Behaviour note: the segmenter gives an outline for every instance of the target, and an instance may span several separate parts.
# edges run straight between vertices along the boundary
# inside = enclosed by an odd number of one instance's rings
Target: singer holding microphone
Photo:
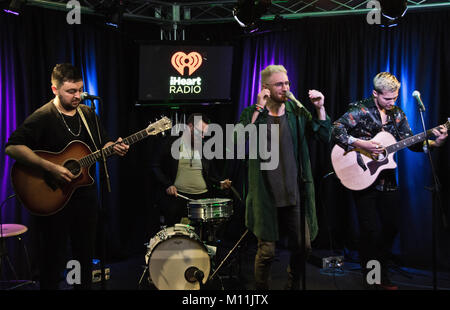
[[[98,141],[95,118],[98,116],[88,106],[80,105],[83,88],[83,82],[81,72],[71,64],[64,63],[55,65],[51,75],[52,90],[55,97],[32,113],[12,134],[8,140],[5,151],[7,155],[37,171],[38,176],[42,170],[47,179],[52,180],[59,187],[78,178],[64,166],[56,164],[37,155],[33,150],[40,150],[57,153],[61,152],[68,144],[76,140],[81,141],[88,145],[92,153],[98,148],[114,145],[113,149],[116,154],[124,156],[130,147],[122,142],[120,137],[115,142],[109,141],[102,126],[100,126],[101,141]],[[33,216],[32,219],[36,226],[36,245],[38,261],[40,289],[45,290],[51,289],[56,290],[63,277],[62,273],[69,260],[76,260],[80,263],[81,273],[81,282],[74,286],[78,289],[90,289],[92,281],[92,261],[95,242],[98,207],[96,185],[92,184],[88,186],[82,186],[75,191],[66,205],[59,212],[46,216]],[[70,239],[72,255],[66,256],[67,243]],[[90,174],[95,176],[95,165],[92,165]],[[89,127],[93,138],[89,135],[87,127]],[[82,121],[81,112],[87,122]]]
[[[399,208],[398,204],[399,200],[395,172],[394,168],[382,171],[375,182],[368,188],[358,191],[352,191],[358,217],[360,230],[359,251],[364,286],[369,289],[376,288],[391,290],[395,290],[399,288],[390,281],[388,269],[392,246],[398,231]],[[338,144],[346,150],[354,148],[360,148],[376,156],[384,151],[384,146],[377,142],[370,141],[375,135],[382,131],[388,132],[394,136],[397,142],[413,135],[405,114],[395,103],[398,97],[399,91],[401,85],[395,76],[388,72],[380,72],[373,79],[372,97],[351,104],[346,113],[333,123],[332,136],[333,142]],[[367,262],[374,259],[381,263],[381,285],[368,286],[366,279],[367,271]],[[447,129],[442,125],[439,130],[434,130],[435,141],[429,141],[430,146],[437,147],[441,145],[447,137]],[[423,150],[424,143],[420,142],[409,147],[410,150],[419,152]]]
[[[255,261],[255,289],[269,290],[270,267],[275,257],[276,242],[281,237],[287,237],[290,259],[288,270],[288,280],[285,289],[299,289],[302,269],[302,228],[305,234],[306,255],[310,250],[311,241],[316,237],[318,229],[315,206],[314,184],[311,169],[307,139],[314,137],[323,142],[328,143],[330,135],[331,122],[325,111],[323,94],[316,90],[309,90],[309,97],[317,113],[310,113],[290,92],[290,84],[286,69],[280,65],[270,65],[261,72],[261,90],[258,94],[256,104],[248,107],[242,112],[239,122],[245,126],[249,124],[255,124],[258,131],[266,127],[257,125],[266,124],[270,140],[271,126],[279,126],[279,162],[276,168],[272,170],[260,170],[261,158],[249,159],[248,168],[249,191],[246,200],[246,225],[258,239],[258,245]],[[300,209],[301,203],[305,207],[306,215],[306,222],[301,224]]]

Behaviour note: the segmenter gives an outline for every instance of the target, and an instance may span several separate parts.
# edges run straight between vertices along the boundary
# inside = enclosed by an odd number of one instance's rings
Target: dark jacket
[[[302,177],[304,181],[304,190],[301,194],[301,203],[305,205],[306,217],[309,226],[311,241],[317,236],[318,228],[315,205],[315,199],[314,182],[311,169],[308,145],[307,139],[312,138],[316,139],[325,143],[329,143],[330,135],[331,122],[328,116],[326,120],[318,120],[316,116],[312,116],[305,108],[299,109],[293,102],[287,101],[285,110],[287,115],[292,138],[297,167],[299,166],[298,160],[297,119],[299,124],[300,134],[301,165]],[[276,241],[279,237],[279,232],[276,208],[264,173],[260,168],[261,160],[259,156],[255,159],[249,159],[249,169],[248,176],[249,188],[246,200],[246,226],[259,238],[268,241]],[[251,123],[251,119],[255,109],[255,104],[246,108],[241,114],[239,123],[245,126]],[[267,124],[268,112],[266,108],[258,117],[254,124]]]

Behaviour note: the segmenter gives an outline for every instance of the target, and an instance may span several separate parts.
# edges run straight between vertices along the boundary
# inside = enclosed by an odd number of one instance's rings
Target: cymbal
[[[0,233],[0,237],[10,237],[20,235],[26,232],[29,229],[25,226],[20,224],[2,224],[1,226]]]

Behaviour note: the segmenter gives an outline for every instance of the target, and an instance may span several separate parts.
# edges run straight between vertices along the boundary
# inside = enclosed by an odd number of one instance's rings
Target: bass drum
[[[145,259],[149,272],[149,280],[160,290],[200,290],[200,284],[193,276],[193,271],[200,270],[203,274],[203,278],[202,283],[205,284],[208,279],[211,267],[210,257],[207,249],[193,229],[190,225],[176,224],[175,226],[162,229],[150,240],[147,253]]]

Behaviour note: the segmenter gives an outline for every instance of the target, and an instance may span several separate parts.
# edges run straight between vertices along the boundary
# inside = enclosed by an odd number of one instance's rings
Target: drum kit
[[[205,287],[206,283],[212,279],[238,244],[231,250],[211,276],[209,275],[213,269],[212,258],[215,254],[216,247],[212,245],[216,239],[216,232],[224,223],[230,219],[233,213],[232,199],[220,198],[212,198],[193,200],[178,194],[182,198],[187,200],[188,216],[191,224],[176,224],[171,227],[165,227],[152,237],[147,245],[147,252],[145,256],[146,267],[140,281],[141,282],[148,270],[148,281],[154,285],[158,290],[199,290]]]

